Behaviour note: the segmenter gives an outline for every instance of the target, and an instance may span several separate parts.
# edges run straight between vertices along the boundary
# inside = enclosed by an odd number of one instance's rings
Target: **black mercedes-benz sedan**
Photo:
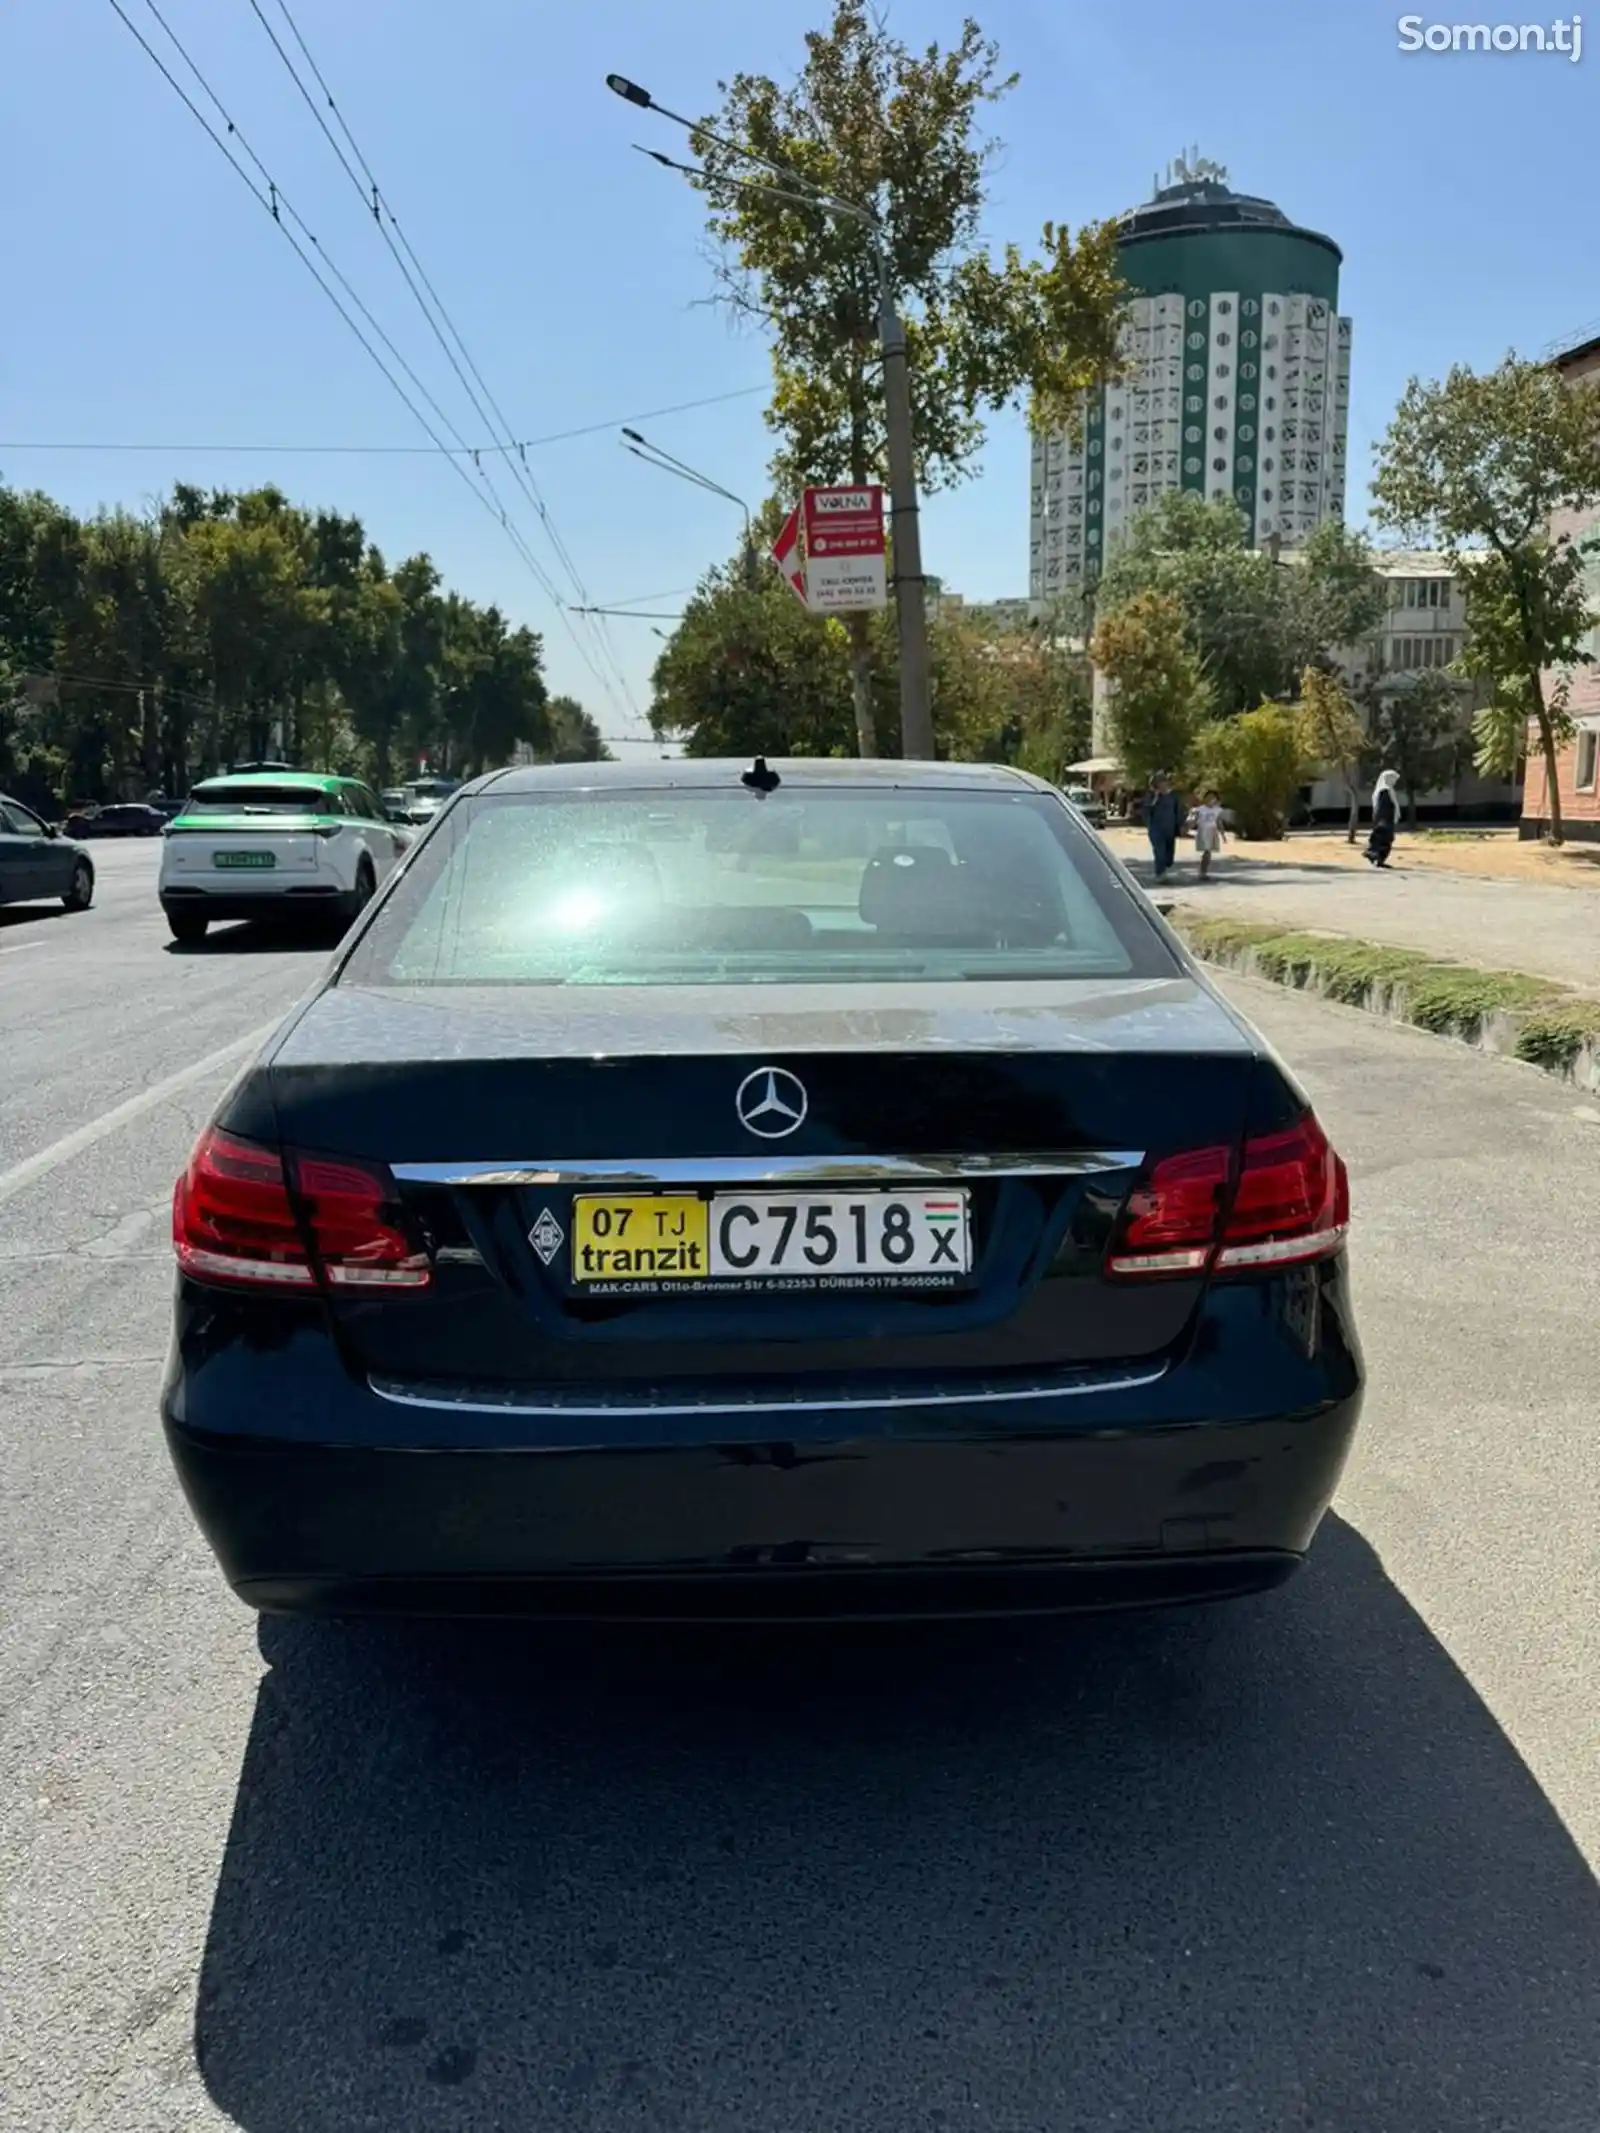
[[[267,1611],[532,1613],[677,1620],[1027,1612],[1226,1596],[1278,1584],[1303,1560],[1337,1483],[1361,1406],[1363,1371],[1347,1280],[1347,1174],[1290,1072],[1204,977],[1148,900],[1053,788],[1008,768],[904,763],[682,762],[505,770],[457,792],[355,929],[329,973],[226,1094],[175,1189],[176,1317],[161,1411],[186,1494],[235,1591]]]

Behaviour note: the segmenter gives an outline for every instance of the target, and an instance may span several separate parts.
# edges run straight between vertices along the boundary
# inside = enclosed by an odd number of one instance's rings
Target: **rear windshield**
[[[354,950],[345,974],[351,982],[405,985],[633,985],[935,981],[1009,977],[1055,979],[1172,975],[1176,963],[1087,835],[1057,800],[1034,792],[808,788],[759,800],[734,790],[482,796],[456,806],[429,836]]]
[[[237,783],[212,783],[196,790],[185,804],[184,813],[234,813],[260,811],[306,814],[330,814],[337,811],[337,801],[323,789]]]

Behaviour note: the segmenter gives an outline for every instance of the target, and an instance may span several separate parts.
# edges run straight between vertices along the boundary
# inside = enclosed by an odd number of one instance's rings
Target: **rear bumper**
[[[162,909],[169,917],[174,913],[203,916],[216,922],[304,917],[308,920],[325,919],[336,914],[347,914],[354,910],[354,899],[333,882],[291,883],[275,880],[258,888],[221,891],[189,886],[164,886],[158,891]]]
[[[1282,1585],[1300,1566],[1303,1556],[1287,1551],[1231,1551],[1208,1555],[1069,1561],[1025,1565],[818,1571],[794,1569],[516,1578],[387,1576],[358,1579],[290,1575],[240,1580],[234,1587],[240,1598],[263,1612],[328,1617],[517,1618],[578,1623],[644,1623],[663,1625],[959,1620],[983,1616],[1025,1617],[1157,1607],[1244,1596]]]
[[[324,1336],[304,1334],[187,1372],[175,1359],[162,1400],[168,1444],[188,1499],[231,1585],[249,1603],[272,1611],[507,1614],[694,1620],[1040,1613],[1219,1597],[1281,1583],[1305,1556],[1339,1478],[1361,1408],[1360,1363],[1350,1350],[1330,1359],[1321,1397],[1290,1414],[1216,1421],[1215,1384],[1179,1368],[1159,1386],[1034,1403],[1000,1416],[978,1408],[870,1413],[791,1408],[753,1430],[708,1417],[628,1443],[626,1418],[579,1424],[484,1422],[469,1415],[396,1409],[344,1371]],[[1198,1413],[1178,1420],[1173,1385],[1192,1375]],[[285,1417],[277,1434],[262,1409]]]

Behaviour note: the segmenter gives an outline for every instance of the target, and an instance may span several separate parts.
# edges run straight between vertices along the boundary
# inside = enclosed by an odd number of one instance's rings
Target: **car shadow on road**
[[[1218,1610],[1061,1624],[561,1643],[524,1628],[262,1624],[263,1677],[214,1907],[196,2008],[195,2050],[211,2098],[247,2133],[450,2127],[862,2133],[949,2127],[1363,2133],[1593,2133],[1600,1977],[1600,1895],[1560,1819],[1484,1704],[1354,1530],[1330,1519],[1309,1572],[1279,1595]]]
[[[342,937],[342,929],[333,927],[289,926],[256,921],[245,921],[221,925],[197,942],[168,941],[165,952],[174,957],[201,957],[225,955],[278,954],[292,951],[328,955]]]
[[[1281,861],[1256,861],[1223,855],[1216,863],[1208,886],[1251,887],[1291,884],[1306,876],[1334,876],[1361,879],[1361,872],[1344,863],[1285,858]],[[1196,862],[1182,860],[1158,885],[1165,891],[1200,885]],[[1147,858],[1123,862],[1146,889],[1154,884],[1153,866]]]
[[[54,903],[22,904],[0,906],[0,934],[22,928],[25,924],[64,919],[69,915],[58,900]]]

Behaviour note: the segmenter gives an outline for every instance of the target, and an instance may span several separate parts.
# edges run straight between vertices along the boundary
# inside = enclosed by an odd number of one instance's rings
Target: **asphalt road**
[[[316,957],[224,936],[197,955],[166,947],[148,850],[106,848],[93,914],[0,920],[0,1866],[4,1881],[0,2117],[7,2133],[169,2133],[231,2125],[256,2133],[585,2133],[594,2128],[703,2133],[1114,2133],[1593,2133],[1600,2116],[1599,1430],[1595,1418],[1600,1112],[1539,1075],[1311,1000],[1240,984],[1238,994],[1301,1072],[1353,1167],[1356,1277],[1374,1380],[1362,1443],[1310,1570],[1281,1594],[1212,1611],[1047,1627],[597,1642],[505,1629],[260,1625],[228,1597],[170,1479],[153,1414],[170,1279],[163,1227],[169,1183],[230,1068],[169,1082],[290,1004]]]

